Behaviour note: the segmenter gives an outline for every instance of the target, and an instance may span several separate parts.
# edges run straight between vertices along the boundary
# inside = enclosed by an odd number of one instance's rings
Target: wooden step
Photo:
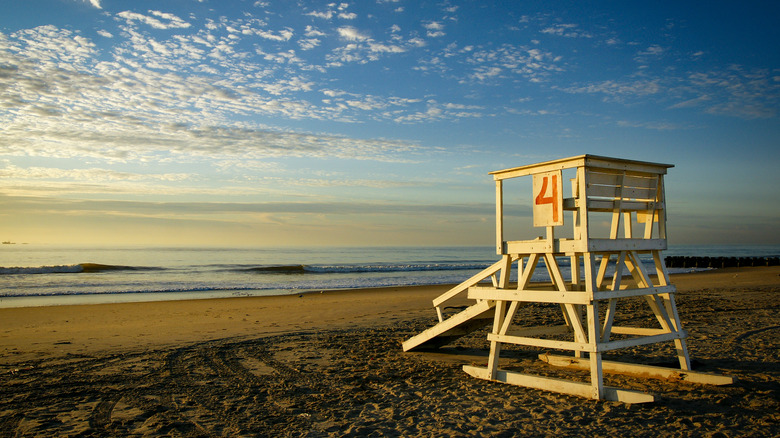
[[[495,307],[495,302],[486,300],[477,303],[468,307],[462,311],[405,341],[402,345],[404,351],[408,351],[438,348],[451,342],[463,336],[473,332],[493,322],[493,318]]]

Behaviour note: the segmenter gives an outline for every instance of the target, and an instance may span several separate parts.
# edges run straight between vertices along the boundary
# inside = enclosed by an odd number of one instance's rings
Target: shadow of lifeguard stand
[[[437,348],[491,323],[493,329],[487,336],[490,348],[487,367],[463,366],[465,372],[477,378],[592,398],[636,403],[654,401],[653,395],[605,386],[602,373],[609,372],[721,385],[733,383],[731,378],[692,371],[685,340],[687,336],[681,325],[674,297],[676,290],[670,281],[661,253],[666,247],[666,211],[663,177],[671,165],[586,155],[492,172],[496,185],[496,247],[501,260],[432,301],[440,322],[403,343],[404,351]],[[497,368],[502,344],[514,344],[547,349],[572,351],[571,357],[543,354],[539,358],[552,365],[590,370],[590,383],[525,374]],[[504,181],[520,177],[532,177],[533,226],[545,228],[547,235],[531,240],[505,240]],[[617,349],[673,341],[680,369],[602,360],[602,353]],[[560,306],[563,324],[556,326],[518,327],[515,318],[517,310],[526,303],[554,303]],[[634,297],[644,299],[654,315],[653,327],[619,326],[614,324],[618,301]],[[446,319],[442,310],[446,303],[465,294],[473,304]],[[531,282],[534,272],[541,265],[545,266],[551,282]],[[564,196],[564,173],[571,174],[569,196]],[[570,227],[563,238],[565,212],[571,212]],[[640,258],[651,259],[652,268],[648,269]],[[509,280],[514,265],[517,272],[515,282]],[[569,276],[562,267],[567,259],[569,263]]]

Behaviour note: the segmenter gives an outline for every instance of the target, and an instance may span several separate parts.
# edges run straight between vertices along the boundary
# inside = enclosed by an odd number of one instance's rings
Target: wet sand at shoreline
[[[728,269],[672,276],[678,290],[677,301],[695,370],[736,377],[734,385],[712,386],[605,375],[606,384],[655,393],[657,402],[639,405],[597,401],[483,381],[469,377],[460,369],[463,364],[484,365],[488,344],[482,331],[465,337],[435,353],[403,353],[400,342],[436,323],[431,300],[446,290],[448,286],[388,288],[317,293],[290,296],[0,309],[0,436],[509,436],[538,435],[642,436],[775,436],[780,435],[780,335],[780,267]],[[676,362],[671,342],[615,351],[614,357],[670,366]],[[508,348],[500,364],[537,374],[561,375],[535,358],[545,349]],[[561,316],[555,308],[534,305],[523,308],[518,316],[539,325]],[[645,309],[628,307],[627,312],[641,317]]]

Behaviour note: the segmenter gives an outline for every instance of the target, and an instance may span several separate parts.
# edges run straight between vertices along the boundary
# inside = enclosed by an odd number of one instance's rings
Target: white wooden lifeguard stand
[[[496,185],[496,247],[501,260],[432,301],[440,323],[403,342],[403,349],[407,351],[441,346],[492,322],[492,330],[487,336],[490,346],[487,367],[463,366],[465,372],[479,378],[586,397],[635,403],[654,401],[653,395],[604,386],[603,373],[608,372],[722,385],[732,383],[732,378],[690,371],[690,360],[674,297],[676,290],[670,281],[661,253],[667,246],[663,176],[672,165],[586,155],[492,172]],[[530,375],[497,368],[502,344],[514,344],[573,352],[572,356],[539,355],[541,359],[553,365],[590,370],[590,383]],[[504,212],[504,181],[525,176],[532,177],[533,225],[546,228],[546,236],[531,240],[505,241]],[[668,341],[674,343],[680,369],[602,360],[602,353],[617,349]],[[526,303],[554,303],[560,305],[563,324],[556,326],[518,327],[514,317],[519,307]],[[630,297],[643,297],[655,316],[654,327],[616,326],[614,320],[618,301]],[[475,303],[446,319],[442,310],[446,303],[464,293]],[[538,264],[545,265],[551,281],[543,283],[530,281]],[[571,229],[567,238],[555,234],[564,226],[565,211],[571,212]],[[573,173],[570,196],[564,197],[563,172]],[[559,259],[569,260],[571,275],[565,280]],[[652,258],[654,274],[643,263],[639,257]],[[513,264],[517,270],[517,282],[509,282]]]

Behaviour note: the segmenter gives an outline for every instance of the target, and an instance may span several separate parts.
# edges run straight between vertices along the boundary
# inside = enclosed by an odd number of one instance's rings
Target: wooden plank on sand
[[[488,379],[488,369],[486,368],[464,365],[463,370],[471,376],[486,380],[492,380],[515,385],[589,398],[593,398],[593,386],[587,383],[577,382],[561,379],[530,375],[498,369],[493,379]],[[655,397],[651,394],[605,386],[604,391],[604,399],[612,401],[618,401],[626,403],[640,403],[653,402]]]
[[[603,372],[630,375],[641,377],[683,381],[702,384],[721,385],[728,385],[733,383],[733,378],[731,377],[699,372],[647,365],[608,361],[602,361]],[[589,361],[585,359],[567,356],[540,354],[539,359],[554,366],[576,369],[588,370],[590,366]]]

